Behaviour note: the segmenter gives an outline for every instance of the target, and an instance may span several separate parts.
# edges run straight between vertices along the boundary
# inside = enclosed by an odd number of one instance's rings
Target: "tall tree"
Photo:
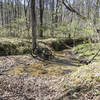
[[[51,6],[52,18],[52,23],[54,23],[54,15],[55,10],[54,6],[55,8],[55,4],[54,0],[51,0]]]
[[[40,0],[40,37],[43,37],[43,18],[44,6],[44,0]]]
[[[4,25],[4,19],[3,16],[4,18],[3,11],[3,3],[4,2],[0,1],[1,5],[1,14],[2,26]]]
[[[25,18],[26,22],[25,20],[27,31],[28,29],[28,39],[30,37],[29,33],[30,27],[30,7],[29,9],[30,0],[27,0],[27,3],[26,0],[24,0],[24,10]],[[28,15],[28,10],[29,12],[29,19],[28,17],[27,13]],[[26,6],[26,4],[27,4],[27,5]]]
[[[98,24],[97,23],[97,19],[99,18],[99,0],[96,0],[95,9],[94,19],[93,22],[94,20],[94,25]]]
[[[56,28],[57,26],[58,18],[58,14],[59,4],[59,0],[56,0],[56,14],[55,18]]]
[[[33,52],[35,50],[36,46],[36,18],[35,5],[35,0],[31,0],[31,12],[32,24],[32,46]]]

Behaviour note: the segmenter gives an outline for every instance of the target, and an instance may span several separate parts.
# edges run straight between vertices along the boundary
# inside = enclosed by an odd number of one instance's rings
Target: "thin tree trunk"
[[[55,20],[56,26],[57,28],[58,16],[58,10],[59,4],[59,0],[56,0],[56,13]]]
[[[3,2],[1,0],[1,14],[2,24],[3,27],[4,23],[4,19],[3,16],[4,18],[3,13]]]
[[[99,18],[99,0],[96,1],[96,6],[95,11],[94,18],[93,22],[94,20],[94,25],[98,24],[97,23],[97,18]]]
[[[52,23],[54,23],[54,14],[55,10],[54,9],[54,4],[55,6],[54,0],[52,0],[51,5],[52,12],[51,10],[52,16]]]

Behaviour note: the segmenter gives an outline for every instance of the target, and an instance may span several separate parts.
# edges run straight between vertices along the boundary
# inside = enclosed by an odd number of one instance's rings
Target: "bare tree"
[[[3,11],[3,3],[4,2],[0,1],[1,5],[1,14],[2,24],[3,27],[4,23],[4,19],[3,16],[4,18]]]
[[[44,0],[40,0],[40,37],[43,37],[43,18],[44,6]]]
[[[36,46],[36,18],[35,5],[35,0],[31,0],[31,13],[32,25],[32,46],[33,52],[35,50]]]
[[[96,0],[95,9],[94,19],[93,22],[94,20],[94,24],[95,26],[97,22],[97,18],[99,18],[99,0]]]

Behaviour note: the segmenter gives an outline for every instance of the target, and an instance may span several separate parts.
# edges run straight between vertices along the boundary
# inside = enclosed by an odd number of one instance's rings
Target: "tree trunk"
[[[54,9],[55,4],[54,0],[52,0],[51,4],[51,8],[52,18],[52,23],[54,23],[54,17],[55,7]]]
[[[58,12],[59,4],[59,0],[57,0],[56,3],[56,13],[55,20],[56,26],[57,28],[58,16]]]
[[[35,5],[35,0],[31,0],[31,12],[32,24],[32,46],[33,52],[35,50],[36,46],[36,18]]]
[[[3,2],[1,0],[1,14],[2,24],[3,27],[4,23],[4,19],[3,16],[4,18],[3,13]]]
[[[97,23],[97,19],[99,18],[99,0],[97,0],[96,3],[95,12],[94,16],[94,20],[92,21],[94,21],[94,25],[98,24]]]
[[[44,0],[40,0],[40,37],[43,37],[43,17],[44,5]]]

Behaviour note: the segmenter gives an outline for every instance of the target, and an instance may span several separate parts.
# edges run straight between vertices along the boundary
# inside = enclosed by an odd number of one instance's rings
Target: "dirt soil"
[[[9,76],[9,75],[7,76],[3,75],[5,76],[0,76],[0,100],[56,100],[57,97],[61,95],[61,91],[63,91],[61,87],[61,83],[60,82],[62,81],[62,77],[58,77],[54,76],[50,77],[34,77],[18,76]]]
[[[77,62],[74,61],[70,58],[72,58],[71,53],[69,50],[63,50],[65,51],[55,53],[55,58],[51,61],[47,61],[43,62],[33,58],[32,57],[31,55],[27,55],[11,56],[6,56],[0,57],[0,100],[59,100],[58,98],[63,95],[64,87],[63,89],[62,84],[66,79],[66,74],[68,74],[74,71],[78,66]],[[69,100],[66,96],[65,99],[60,99],[63,100]],[[39,66],[35,66],[38,65],[39,63]],[[31,70],[30,68],[31,66]],[[28,70],[25,70],[26,69]],[[45,69],[47,70],[44,70]],[[56,70],[53,70],[54,69]]]
[[[1,56],[0,59],[0,73],[5,72],[10,70],[14,67],[22,66],[26,66],[34,64],[37,64],[39,62],[36,58],[35,60],[31,55],[17,55],[15,56]]]

